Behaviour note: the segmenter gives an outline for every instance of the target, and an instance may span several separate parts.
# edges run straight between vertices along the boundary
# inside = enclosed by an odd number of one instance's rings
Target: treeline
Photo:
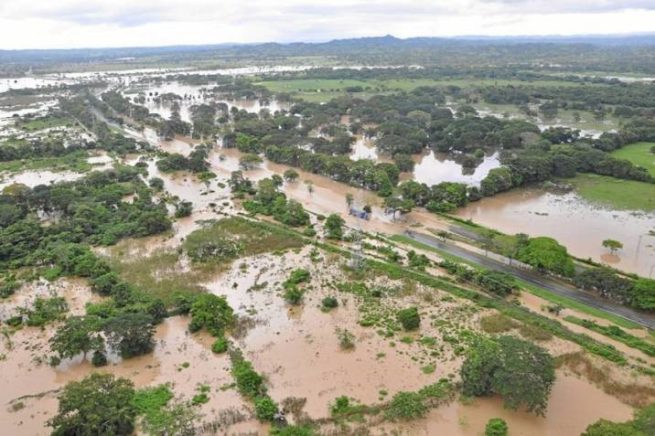
[[[255,187],[250,180],[243,177],[242,171],[236,171],[231,174],[229,182],[232,191],[237,198],[244,198],[243,206],[249,212],[255,214],[261,214],[271,216],[277,221],[293,227],[306,226],[310,224],[309,214],[304,209],[301,203],[294,200],[288,200],[285,194],[279,191],[283,183],[283,179],[277,175],[272,176],[274,177],[260,180]]]
[[[3,224],[0,230],[0,264],[6,268],[16,268],[26,266],[49,266],[48,260],[59,259],[56,255],[58,245],[70,243],[76,244],[83,243],[108,245],[115,243],[121,238],[129,236],[146,236],[162,232],[170,228],[171,224],[164,204],[153,202],[150,189],[142,182],[138,170],[130,167],[120,167],[114,170],[90,173],[82,179],[72,182],[61,182],[50,185],[40,185],[30,188],[23,185],[12,185],[6,188],[0,196],[0,214]],[[52,217],[52,222],[46,226],[39,221],[38,216]],[[136,194],[133,202],[123,201],[124,196]],[[60,261],[69,261],[64,257]]]
[[[584,270],[575,277],[575,283],[578,287],[592,291],[597,293],[603,297],[638,309],[647,310],[655,310],[655,280],[643,278],[635,279],[630,278],[620,275],[614,270],[604,267]]]
[[[199,145],[192,150],[188,157],[175,153],[161,153],[161,157],[156,164],[158,169],[163,172],[168,173],[176,171],[190,171],[196,173],[202,173],[208,171],[209,167],[209,162],[206,160],[209,152],[208,146],[203,145]]]
[[[59,157],[90,149],[95,148],[95,144],[82,140],[78,142],[66,144],[63,138],[57,138],[39,137],[34,139],[18,140],[15,141],[11,140],[0,142],[0,161],[4,162],[16,160],[35,158],[54,157]]]
[[[154,325],[166,316],[167,310],[162,300],[142,292],[121,280],[105,260],[101,259],[90,249],[89,244],[115,244],[121,237],[154,235],[170,229],[171,223],[164,203],[153,203],[151,191],[142,181],[137,168],[121,167],[114,170],[93,172],[77,182],[62,182],[30,188],[20,185],[8,186],[0,196],[0,267],[7,272],[0,280],[2,296],[6,297],[19,286],[14,271],[27,268],[35,269],[36,274],[52,280],[60,276],[76,276],[89,278],[93,292],[111,298],[86,306],[86,316],[68,318],[60,325],[51,341],[51,348],[56,354],[51,362],[56,365],[60,359],[93,352],[93,363],[98,366],[106,364],[107,345],[125,358],[151,351],[154,344],[152,340]],[[133,202],[122,201],[126,195],[135,195]],[[48,218],[47,225],[38,218]]]
[[[88,93],[70,98],[61,98],[59,101],[59,107],[65,112],[74,118],[96,136],[96,147],[109,151],[113,151],[120,154],[126,154],[149,149],[150,145],[143,141],[136,141],[110,129],[107,124],[94,113],[94,108],[106,106],[105,104]]]
[[[554,102],[559,109],[595,111],[606,106],[612,107],[616,106],[615,112],[620,116],[631,116],[635,114],[652,115],[655,111],[655,91],[650,83],[626,83],[617,81],[610,85],[545,86],[520,84],[501,87],[495,86],[479,88],[478,91],[486,103],[523,105],[530,102],[534,103],[541,102],[545,100]],[[624,111],[626,107],[633,109],[632,115]]]

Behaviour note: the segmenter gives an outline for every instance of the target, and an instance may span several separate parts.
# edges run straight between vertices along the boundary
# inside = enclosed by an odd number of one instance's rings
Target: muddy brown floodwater
[[[457,216],[509,234],[524,233],[534,236],[548,236],[554,238],[567,247],[570,253],[581,258],[590,258],[595,261],[648,277],[655,265],[655,237],[648,232],[655,229],[655,214],[650,213],[608,210],[587,202],[574,193],[556,194],[537,189],[521,189],[501,194],[472,203],[456,212]],[[615,256],[609,256],[608,250],[602,247],[602,241],[609,238],[623,242],[624,248]]]
[[[550,398],[546,418],[505,409],[500,398],[476,399],[470,404],[455,403],[431,411],[427,418],[405,426],[401,426],[402,431],[417,435],[446,435],[451,436],[479,435],[484,434],[484,428],[489,419],[499,417],[508,422],[509,434],[517,436],[572,436],[581,434],[589,424],[596,421],[601,414],[603,418],[615,421],[625,421],[631,419],[632,409],[585,381],[558,371],[556,380]]]

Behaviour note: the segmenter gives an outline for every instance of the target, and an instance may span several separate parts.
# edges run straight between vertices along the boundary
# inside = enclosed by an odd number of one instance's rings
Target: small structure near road
[[[353,207],[352,206],[349,210],[349,214],[356,217],[357,218],[367,220],[371,219],[370,218],[370,213],[363,210],[364,209],[360,209]]]

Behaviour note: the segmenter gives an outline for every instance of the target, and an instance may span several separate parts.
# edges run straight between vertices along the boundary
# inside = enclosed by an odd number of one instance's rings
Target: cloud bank
[[[322,41],[331,39],[392,34],[399,37],[426,36],[497,35],[565,35],[651,32],[655,21],[655,0],[332,0],[328,2],[312,0],[33,0],[0,0],[0,49],[144,46],[238,42],[263,42]]]

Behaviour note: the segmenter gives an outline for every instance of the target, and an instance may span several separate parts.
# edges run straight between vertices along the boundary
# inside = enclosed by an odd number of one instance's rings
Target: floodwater
[[[410,434],[423,435],[477,435],[484,434],[484,428],[489,419],[499,417],[508,422],[509,434],[519,436],[561,436],[581,434],[587,426],[600,418],[616,421],[626,421],[632,418],[632,409],[585,381],[558,371],[557,378],[552,390],[545,418],[522,412],[512,411],[504,408],[500,398],[475,399],[471,404],[463,404],[455,402],[432,411],[426,419],[403,426],[402,430]]]
[[[500,166],[499,153],[497,152],[484,157],[482,161],[477,167],[469,169],[465,168],[454,160],[452,157],[444,153],[437,153],[430,151],[415,158],[416,164],[413,173],[413,179],[420,183],[424,183],[430,186],[438,184],[442,182],[456,182],[479,186],[481,181],[486,177],[491,170]]]
[[[217,84],[194,85],[174,81],[152,84],[145,82],[141,82],[132,86],[124,95],[134,98],[139,93],[144,93],[146,99],[144,105],[150,112],[155,113],[166,119],[170,118],[172,102],[158,100],[157,96],[168,93],[173,93],[183,98],[177,101],[180,106],[180,116],[183,121],[191,122],[191,106],[204,103],[226,103],[230,109],[233,107],[253,113],[259,113],[261,109],[266,109],[273,113],[284,109],[288,110],[291,105],[272,99],[266,102],[245,99],[227,100],[209,91]]]
[[[0,426],[4,434],[32,436],[50,434],[44,423],[55,414],[57,406],[56,391],[71,381],[79,380],[94,372],[108,372],[131,379],[137,387],[152,386],[170,382],[175,395],[190,401],[200,383],[211,386],[210,401],[202,406],[200,411],[207,421],[212,421],[222,411],[236,408],[249,417],[249,412],[239,394],[232,389],[220,389],[233,382],[227,355],[216,356],[210,349],[213,338],[204,333],[190,335],[187,329],[188,319],[184,317],[167,318],[158,328],[155,335],[156,345],[153,353],[97,369],[78,358],[66,361],[54,368],[44,363],[40,363],[48,349],[47,341],[53,331],[49,329],[44,331],[34,328],[25,328],[11,335],[11,348],[7,346],[10,340],[4,340],[0,347],[0,353],[7,355],[0,363],[0,381],[3,387],[0,391]],[[11,406],[21,401],[25,407],[14,412]]]
[[[65,171],[55,172],[48,170],[31,170],[9,175],[8,177],[0,178],[0,191],[11,184],[22,184],[32,188],[38,185],[46,185],[57,182],[64,181],[74,181],[84,176],[84,174],[70,171]]]
[[[520,189],[486,198],[458,210],[456,215],[508,234],[525,233],[531,236],[548,236],[554,238],[567,247],[570,253],[581,258],[589,258],[629,272],[637,273],[646,277],[655,272],[655,237],[648,232],[655,229],[655,214],[651,213],[608,210],[586,202],[575,193],[557,194],[537,189]],[[625,247],[613,256],[601,245],[604,239],[613,239],[622,242]]]

